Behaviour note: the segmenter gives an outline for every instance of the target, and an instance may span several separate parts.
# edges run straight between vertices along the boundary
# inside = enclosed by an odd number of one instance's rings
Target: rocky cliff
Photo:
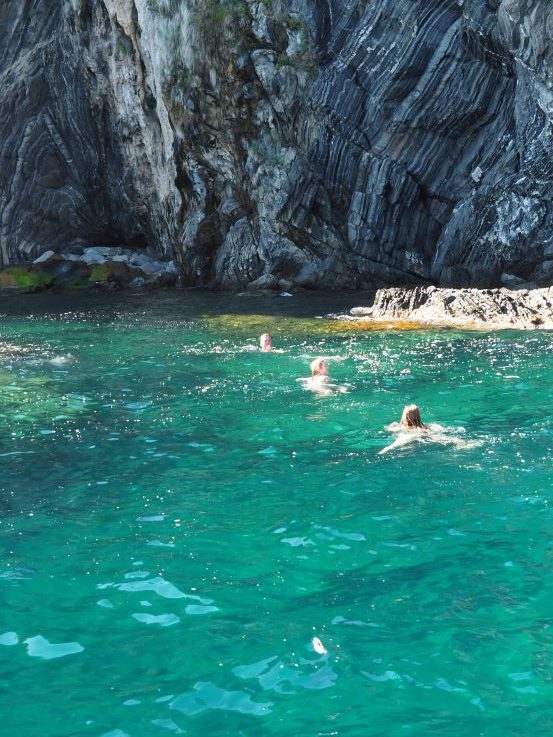
[[[0,252],[3,265],[33,258],[43,253],[102,243],[150,250],[178,261],[185,283],[229,288],[290,282],[309,287],[333,288],[434,283],[451,286],[489,286],[527,282],[548,286],[553,280],[553,5],[545,0],[272,0],[8,0],[0,5]]]

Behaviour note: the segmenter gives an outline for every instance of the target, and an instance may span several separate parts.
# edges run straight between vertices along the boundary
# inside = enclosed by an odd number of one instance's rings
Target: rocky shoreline
[[[382,288],[369,295],[369,305],[352,307],[348,313],[328,315],[333,319],[355,323],[361,328],[409,327],[413,329],[430,326],[488,330],[505,329],[553,329],[553,286],[544,288],[445,288],[427,286]],[[122,289],[143,290],[180,286],[179,270],[173,260],[160,260],[146,251],[137,251],[117,246],[92,246],[59,253],[48,251],[30,263],[10,266],[0,270],[0,295],[91,289],[109,291]],[[267,279],[254,282],[238,296],[289,296],[306,290],[286,280]]]
[[[148,289],[175,286],[178,280],[178,271],[174,262],[161,260],[147,253],[116,246],[91,246],[62,253],[46,252],[31,263],[8,266],[0,271],[0,294],[19,293],[27,293],[48,290],[83,289],[87,288],[114,289],[128,288],[135,289]]]
[[[350,314],[337,316],[341,320],[367,321],[372,325],[383,323],[397,325],[408,323],[413,327],[424,326],[450,327],[472,329],[553,329],[553,287],[546,288],[509,290],[505,288],[489,289],[451,289],[429,286],[410,289],[397,288],[381,289],[376,292],[372,305],[356,307],[350,310]]]

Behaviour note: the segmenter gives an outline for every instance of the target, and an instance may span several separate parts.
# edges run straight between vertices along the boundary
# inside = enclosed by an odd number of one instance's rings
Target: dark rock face
[[[160,123],[148,108],[147,87],[139,84],[140,67],[130,39],[103,3],[86,2],[51,3],[41,0],[23,3],[10,2],[0,5],[0,68],[3,104],[0,114],[0,245],[3,264],[36,257],[47,249],[59,250],[78,244],[117,243],[140,247],[152,242],[164,253],[170,246],[166,220],[181,207],[177,190],[168,196],[156,182],[158,170],[172,167],[172,139],[167,153],[160,132]],[[132,110],[125,109],[132,99]]]
[[[428,284],[483,287],[526,282],[549,286],[553,280],[553,6],[546,0],[381,0],[377,3],[345,0],[73,0],[62,3],[31,0],[0,4],[0,161],[0,252],[2,265],[32,258],[47,250],[61,251],[100,243],[155,249],[162,257],[175,258],[187,283],[238,289],[259,279],[264,284],[293,283],[313,289]]]

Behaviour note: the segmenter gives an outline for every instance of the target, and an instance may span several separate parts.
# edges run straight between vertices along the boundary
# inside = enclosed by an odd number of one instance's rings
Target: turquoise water
[[[363,301],[357,297],[256,299],[186,293],[118,298],[85,296],[71,302],[37,296],[0,305],[0,411],[3,429],[0,441],[0,708],[3,734],[24,737],[146,737],[171,734],[288,737],[439,735],[459,737],[546,734],[553,726],[553,563],[551,494],[553,334],[546,332],[463,333],[454,331],[358,332],[313,316]],[[412,400],[420,405],[424,419],[453,427],[477,447],[455,448],[429,443],[378,456],[391,438],[384,428]],[[316,355],[328,356],[332,376],[353,386],[348,394],[319,398],[295,383]],[[284,353],[264,354],[246,349],[267,328]],[[319,656],[310,645],[318,636],[329,653]]]

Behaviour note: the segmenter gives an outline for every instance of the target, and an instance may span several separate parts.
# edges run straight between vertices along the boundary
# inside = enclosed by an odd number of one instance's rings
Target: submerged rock
[[[349,318],[390,323],[416,323],[468,328],[503,329],[509,328],[524,329],[542,328],[553,329],[553,288],[512,290],[504,288],[492,289],[447,289],[432,287],[421,287],[413,289],[392,288],[377,290],[372,306],[352,308]]]

